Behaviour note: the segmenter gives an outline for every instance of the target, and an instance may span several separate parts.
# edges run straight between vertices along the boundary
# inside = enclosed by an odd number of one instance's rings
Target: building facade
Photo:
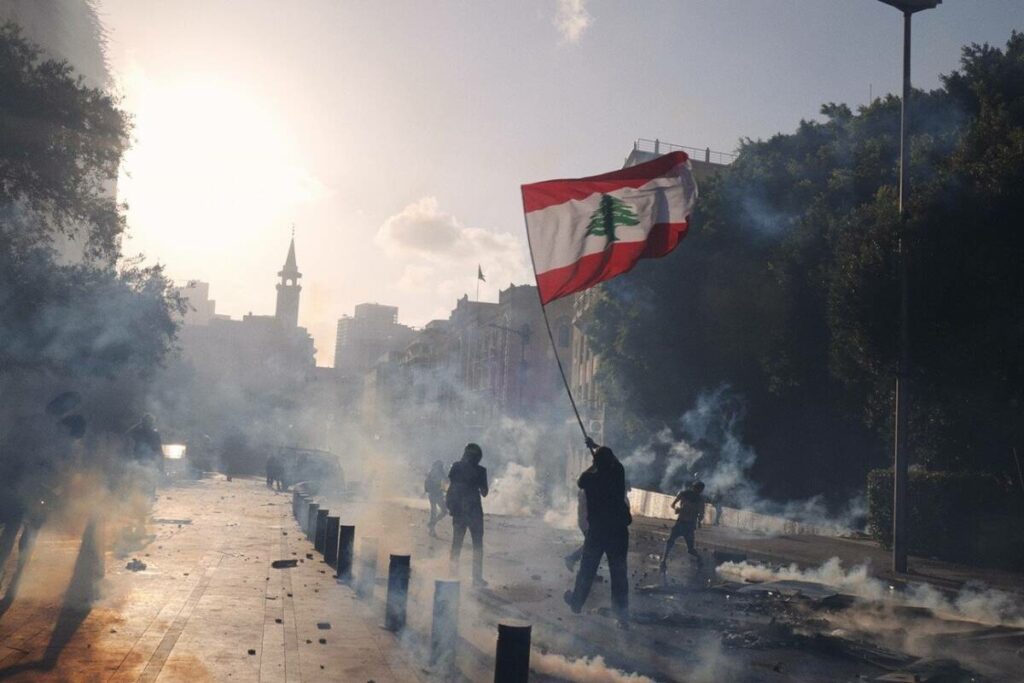
[[[374,303],[362,303],[355,307],[353,316],[345,316],[338,321],[336,337],[334,367],[342,376],[359,376],[371,369],[381,357],[391,352],[401,350],[411,342],[416,333],[413,329],[397,322],[398,308]]]

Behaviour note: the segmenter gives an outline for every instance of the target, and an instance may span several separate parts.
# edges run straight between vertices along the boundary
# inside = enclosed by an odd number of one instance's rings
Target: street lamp
[[[908,429],[910,400],[908,388],[910,369],[908,245],[904,244],[907,221],[908,167],[907,148],[907,126],[908,102],[911,92],[910,78],[911,58],[911,17],[916,12],[936,7],[942,0],[879,0],[902,11],[904,19],[903,73],[901,113],[899,179],[899,205],[900,225],[897,246],[900,292],[899,315],[899,356],[895,387],[896,391],[894,449],[893,540],[893,570],[898,573],[907,573],[908,480],[909,476],[908,449]]]

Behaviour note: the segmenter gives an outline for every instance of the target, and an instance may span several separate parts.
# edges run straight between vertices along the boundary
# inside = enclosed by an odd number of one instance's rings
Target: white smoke
[[[655,683],[652,678],[634,673],[627,673],[606,665],[603,657],[598,656],[591,658],[569,658],[559,655],[544,653],[534,650],[531,655],[530,667],[539,673],[581,683]]]
[[[514,462],[508,462],[501,475],[495,478],[491,484],[486,506],[487,512],[491,514],[523,516],[535,516],[543,507],[534,467],[524,466]]]
[[[850,501],[838,513],[830,513],[822,495],[803,500],[780,502],[768,500],[761,496],[758,485],[747,476],[757,458],[756,452],[744,443],[741,436],[745,410],[743,401],[727,384],[699,394],[694,406],[681,417],[676,425],[663,427],[645,444],[635,450],[622,461],[633,485],[654,487],[665,493],[674,493],[691,481],[700,478],[706,485],[706,496],[722,496],[724,505],[827,527],[846,529],[862,526],[866,508],[865,498],[858,497]]]
[[[817,568],[801,569],[795,564],[779,568],[757,563],[742,562],[738,563],[726,562],[716,568],[717,573],[752,582],[763,582],[783,580],[794,580],[823,584],[839,591],[874,601],[881,601],[929,609],[938,614],[984,624],[1024,627],[1024,606],[1019,599],[1009,593],[989,588],[979,583],[969,583],[953,596],[946,595],[929,584],[914,584],[902,591],[870,575],[869,564],[859,564],[846,571],[837,557],[833,557]]]

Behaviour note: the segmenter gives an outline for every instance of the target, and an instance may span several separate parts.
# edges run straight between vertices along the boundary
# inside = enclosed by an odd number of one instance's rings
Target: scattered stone
[[[126,569],[134,572],[146,570],[147,565],[136,558],[134,558],[126,564]]]
[[[278,624],[282,623],[282,619],[280,618],[275,618],[275,623],[279,623]]]
[[[330,630],[332,625],[328,622],[318,622],[317,624],[317,628],[321,630]]]
[[[313,554],[311,553],[306,553],[306,559],[312,560],[313,558]]]
[[[251,656],[256,654],[256,650],[254,649],[249,649],[248,652],[249,656],[250,654]]]
[[[327,642],[325,638],[320,638],[318,642],[321,644],[326,644],[326,642]]]

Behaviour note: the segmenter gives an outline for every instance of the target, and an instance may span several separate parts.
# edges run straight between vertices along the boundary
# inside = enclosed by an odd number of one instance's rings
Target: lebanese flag
[[[687,233],[688,221],[699,193],[685,152],[673,152],[645,163],[602,175],[576,179],[555,180],[523,185],[522,192],[528,239],[542,305],[628,272],[640,259],[661,257],[672,251]]]

